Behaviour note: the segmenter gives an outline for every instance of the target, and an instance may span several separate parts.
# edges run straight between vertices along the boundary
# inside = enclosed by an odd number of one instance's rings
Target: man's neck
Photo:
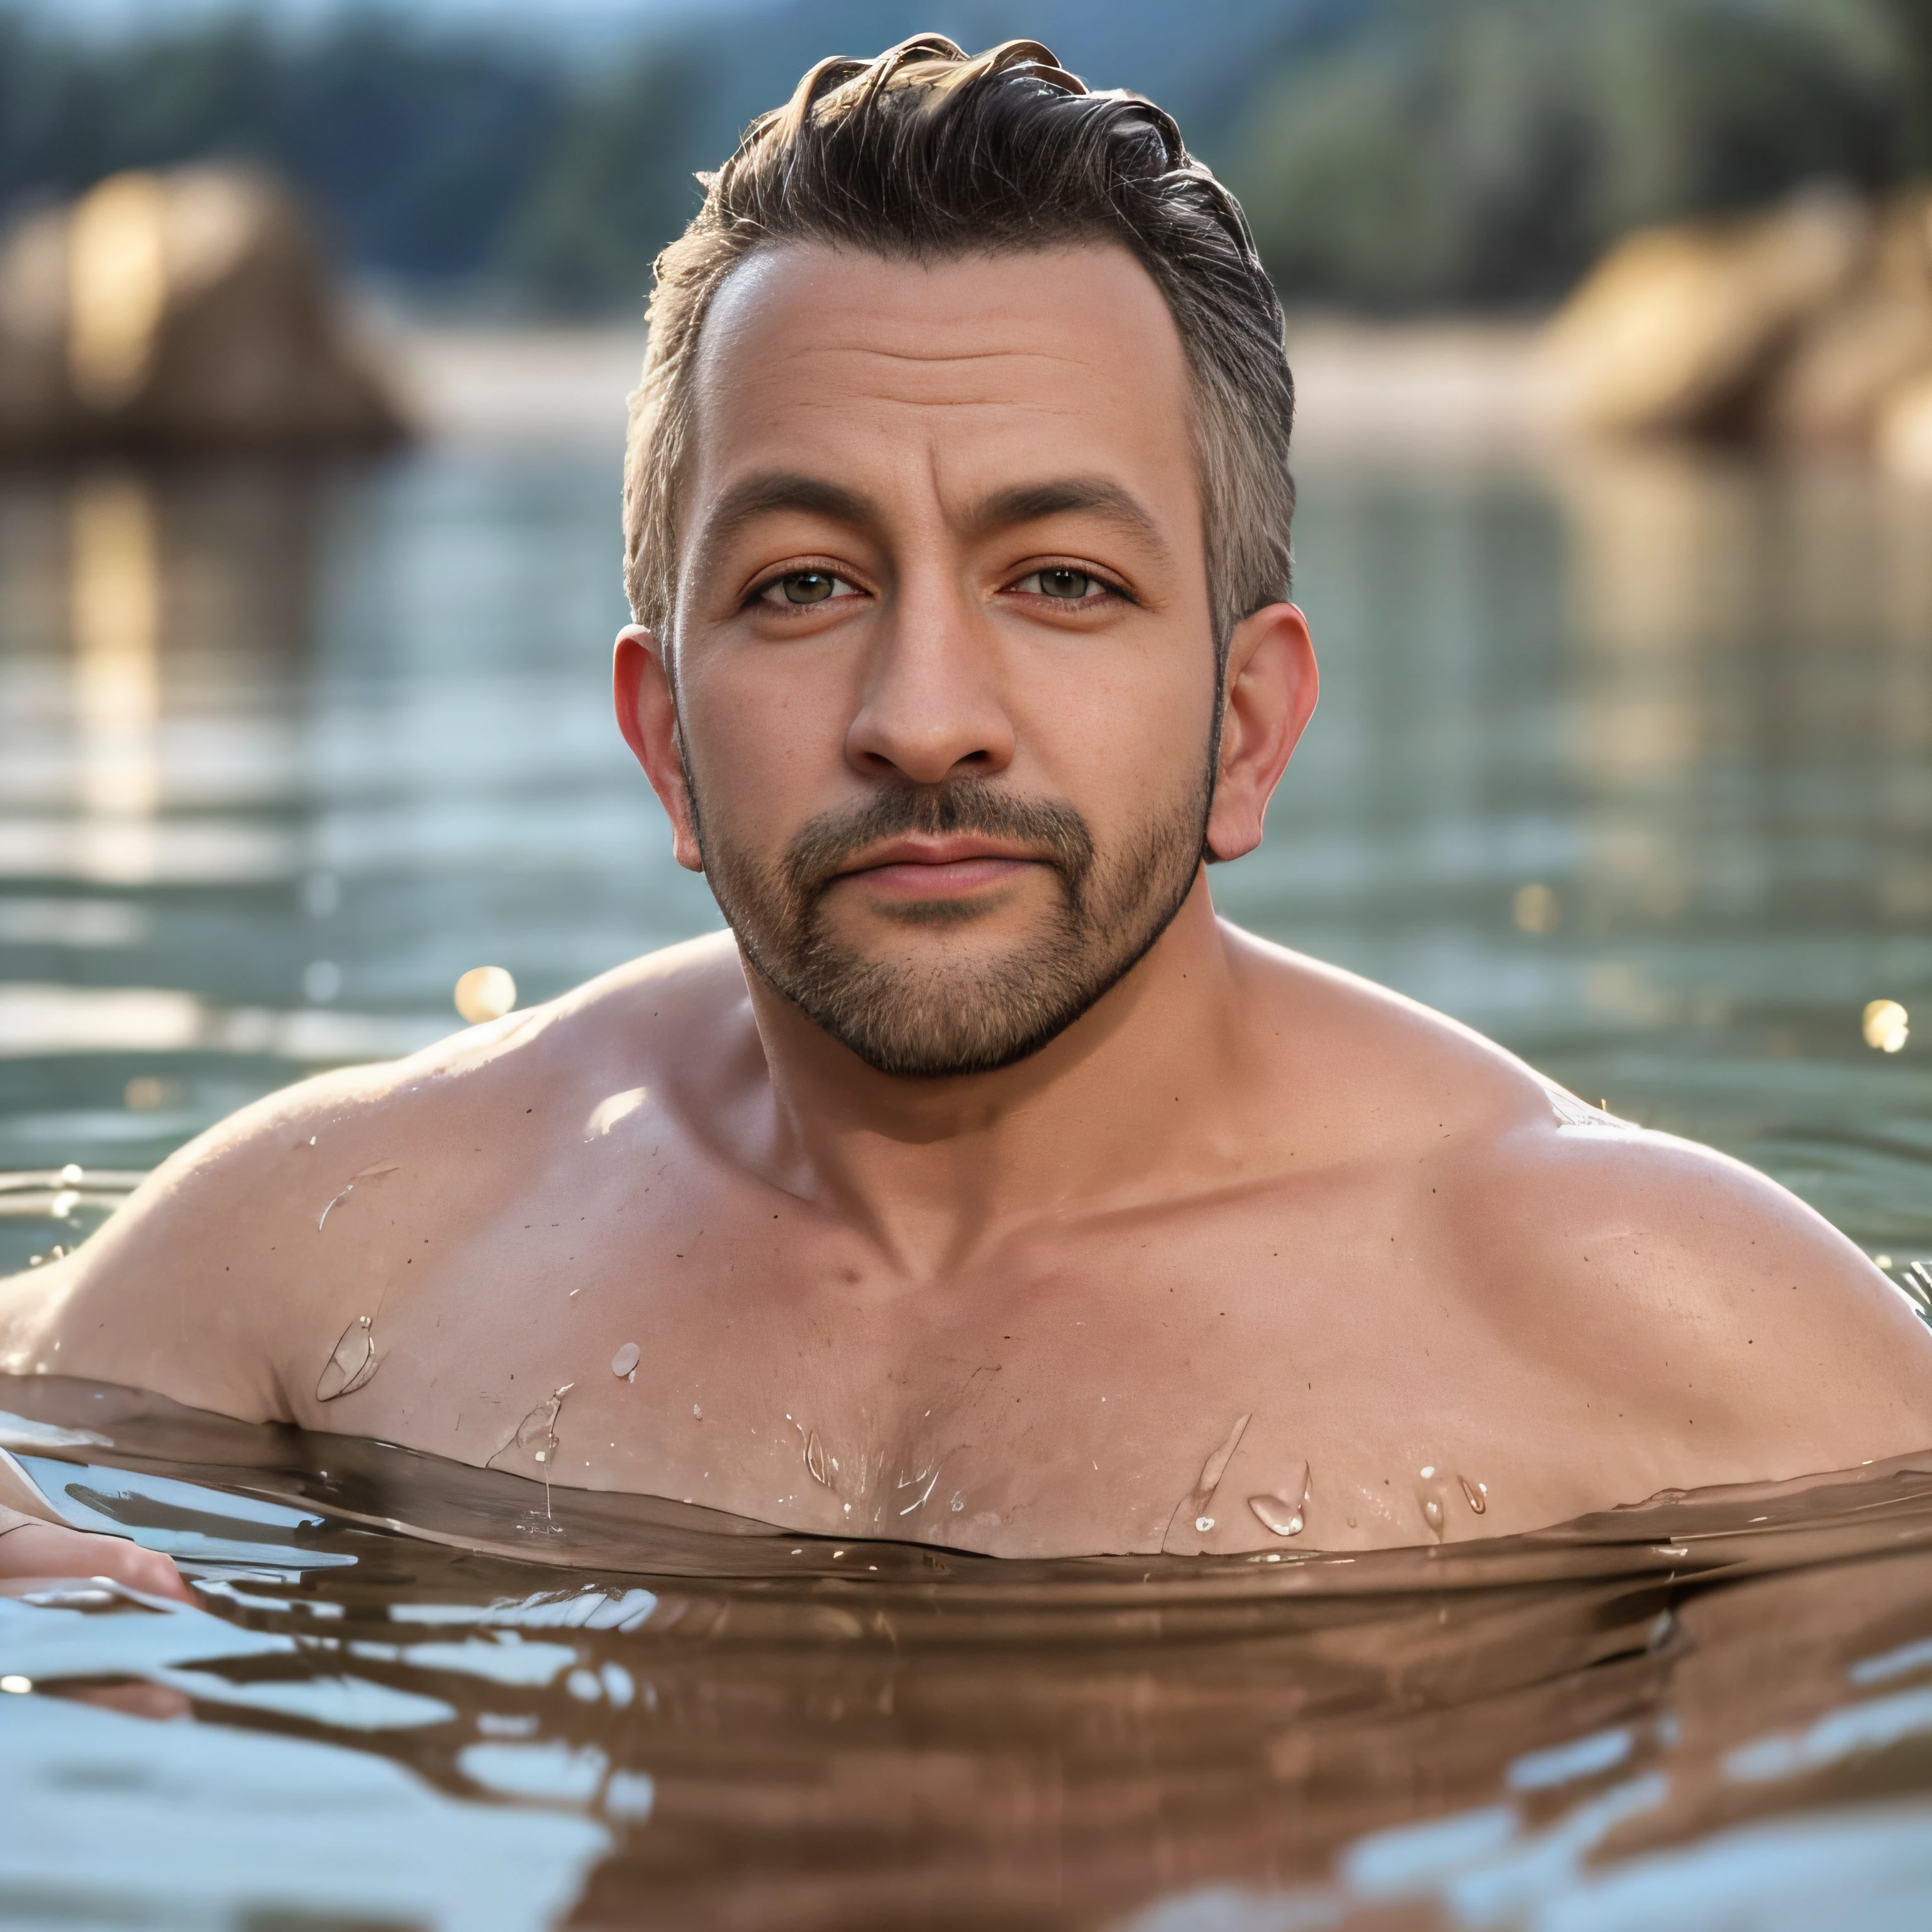
[[[1172,1196],[1214,1143],[1253,1074],[1253,1042],[1241,1022],[1239,976],[1202,876],[1160,941],[1114,988],[1040,1052],[998,1072],[933,1080],[886,1076],[867,1066],[748,968],[746,974],[770,1076],[770,1153],[752,1162],[787,1189],[850,1216],[910,1276],[925,1280],[954,1270],[1019,1227],[1073,1207],[1124,1207]]]

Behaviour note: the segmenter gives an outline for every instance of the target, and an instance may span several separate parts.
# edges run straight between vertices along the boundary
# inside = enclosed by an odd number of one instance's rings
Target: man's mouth
[[[842,867],[832,883],[848,880],[862,884],[869,893],[905,902],[960,897],[1010,881],[1044,861],[1016,842],[966,833],[928,837],[905,836],[866,848]]]

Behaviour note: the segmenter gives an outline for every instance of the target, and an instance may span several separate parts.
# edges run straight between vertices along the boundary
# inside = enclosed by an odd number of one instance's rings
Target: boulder
[[[1879,212],[1866,271],[1808,322],[1768,385],[1762,408],[1762,430],[1774,441],[1813,447],[1868,448],[1888,399],[1932,368],[1932,200],[1918,192],[1897,197]]]
[[[1545,339],[1553,386],[1562,412],[1577,426],[1596,431],[1720,436],[1753,432],[1767,388],[1806,324],[1850,287],[1865,268],[1873,248],[1873,218],[1856,198],[1832,190],[1814,190],[1759,215],[1638,232],[1613,246],[1552,321]]]
[[[296,198],[265,175],[234,167],[195,166],[164,173],[126,172],[103,181],[73,203],[30,214],[0,239],[0,455],[109,448],[286,449],[367,447],[392,442],[407,433],[404,414],[346,324],[310,227]]]
[[[1932,484],[1932,373],[1904,385],[1886,400],[1874,426],[1874,449],[1882,468],[1896,478],[1916,484]]]

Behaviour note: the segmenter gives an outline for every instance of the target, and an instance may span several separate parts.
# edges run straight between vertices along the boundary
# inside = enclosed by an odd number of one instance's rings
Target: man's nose
[[[897,777],[920,784],[934,784],[956,777],[992,775],[1010,765],[1016,748],[1013,725],[1000,696],[1000,654],[989,625],[963,592],[949,586],[931,586],[901,592],[876,632],[859,710],[848,728],[845,748],[848,763],[866,777]]]

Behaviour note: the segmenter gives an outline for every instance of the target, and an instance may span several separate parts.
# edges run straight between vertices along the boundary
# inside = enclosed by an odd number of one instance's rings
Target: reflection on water
[[[1918,1925],[1932,1887],[1932,1478],[1885,1471],[1827,1496],[1665,1504],[1538,1539],[1342,1562],[1007,1567],[931,1551],[776,1539],[668,1505],[587,1499],[506,1472],[458,1471],[375,1446],[194,1422],[44,1383],[0,1390],[0,1406],[106,1437],[80,1447],[9,1425],[62,1507],[181,1552],[202,1580],[194,1613],[98,1593],[0,1604],[1,1910],[77,1923],[531,1924],[1109,1926],[1138,1932],[1282,1932],[1288,1928]],[[1797,1186],[1924,1295],[1932,1252],[1930,1026],[1932,996],[1932,502],[1849,471],[1761,470],[1655,453],[1470,473],[1318,464],[1303,476],[1300,588],[1324,653],[1327,694],[1257,855],[1215,875],[1223,908],[1264,932],[1390,982],[1504,1039],[1592,1102],[1729,1148]],[[532,1000],[715,920],[607,718],[605,652],[618,622],[614,458],[559,447],[430,451],[371,470],[113,472],[0,482],[0,1267],[84,1236],[131,1174],[236,1104],[316,1066],[405,1048],[452,1028],[458,976],[494,966]]]
[[[34,1898],[47,1918],[184,1918],[521,1927],[553,1923],[832,1928],[921,1925],[1113,1927],[1118,1932],[1275,1932],[1282,1927],[1621,1928],[1920,1924],[1932,1884],[1932,1459],[1912,1459],[1816,1484],[1665,1498],[1531,1537],[1340,1558],[1006,1562],[925,1548],[798,1538],[649,1500],[557,1491],[549,1515],[538,1484],[353,1439],[254,1428],[71,1382],[2,1380],[0,1439],[77,1526],[118,1526],[178,1556],[200,1598],[191,1610],[97,1586],[0,1597],[0,1796],[14,1831],[0,1842],[0,1901]]]
[[[151,821],[160,796],[156,736],[159,719],[160,568],[152,494],[138,478],[125,477],[96,481],[76,491],[72,502],[71,626],[74,660],[74,723],[81,816],[91,829],[133,821],[124,850],[116,854],[111,838],[100,840],[82,864],[92,875],[138,884],[152,876]]]

